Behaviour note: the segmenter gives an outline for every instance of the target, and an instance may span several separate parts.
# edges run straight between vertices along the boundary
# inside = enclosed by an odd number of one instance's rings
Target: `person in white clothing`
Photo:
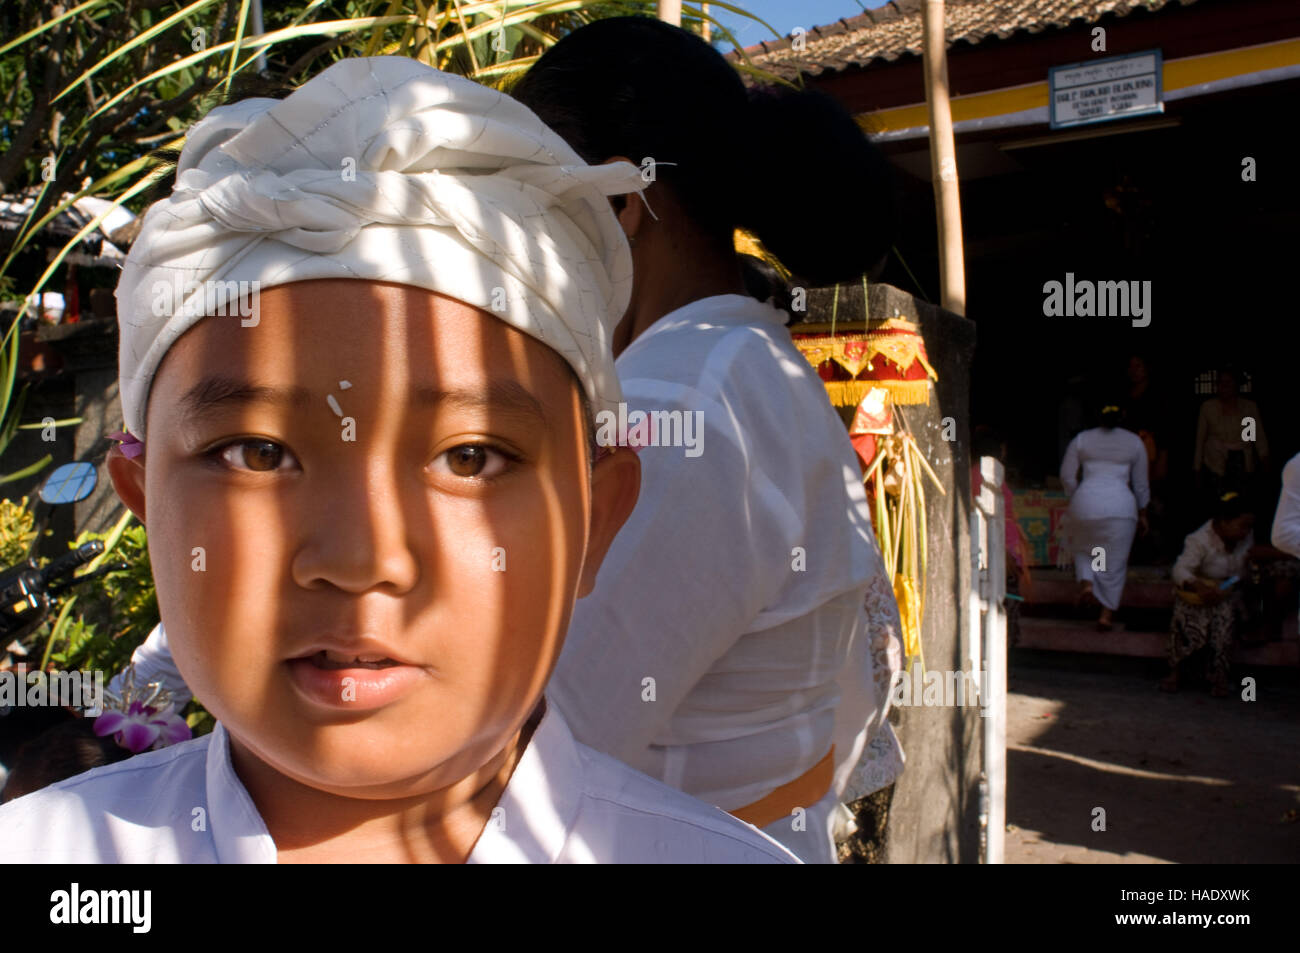
[[[1168,651],[1169,672],[1159,685],[1162,691],[1173,692],[1180,688],[1180,665],[1197,651],[1207,650],[1206,669],[1212,695],[1223,698],[1229,695],[1228,677],[1233,646],[1248,616],[1243,592],[1248,582],[1248,560],[1257,555],[1253,530],[1254,517],[1243,494],[1229,490],[1216,501],[1213,517],[1185,538],[1184,546],[1171,571],[1175,597]]]
[[[642,497],[611,551],[597,588],[576,605],[573,626],[550,690],[582,741],[758,825],[809,863],[836,861],[832,825],[843,816],[841,801],[865,759],[874,760],[880,785],[893,780],[903,760],[875,688],[873,642],[901,638],[892,589],[873,535],[858,463],[843,423],[786,330],[790,315],[750,296],[735,250],[734,230],[747,226],[800,280],[817,285],[857,279],[887,251],[893,229],[888,163],[839,104],[817,93],[744,87],[734,67],[699,37],[650,17],[601,19],[567,36],[544,54],[512,91],[592,164],[632,158],[652,180],[643,202],[610,198],[633,245],[634,297],[615,335],[619,377],[630,409],[701,423],[699,455],[674,445],[644,447]],[[871,587],[882,590],[891,612],[868,611]],[[800,191],[794,203],[773,194],[784,182]],[[843,222],[853,222],[853,241],[843,240]]]
[[[1281,494],[1274,517],[1271,534],[1271,541],[1276,550],[1300,559],[1300,453],[1289,460],[1283,469]],[[1275,563],[1284,574],[1283,587],[1294,590],[1294,580],[1299,574],[1294,563],[1279,561]],[[1293,590],[1288,600],[1279,600],[1279,610],[1284,613],[1296,611],[1295,595]],[[1277,628],[1282,628],[1280,619]]]
[[[6,863],[282,863],[277,843],[231,761],[229,732],[220,722],[211,734],[81,774],[0,808],[0,858]],[[729,816],[575,741],[558,710],[547,706],[465,863],[793,863],[790,854]]]
[[[1070,541],[1081,598],[1094,600],[1102,605],[1097,628],[1107,632],[1113,627],[1113,613],[1120,606],[1127,573],[1128,559],[1135,533],[1146,530],[1146,510],[1149,500],[1147,449],[1137,435],[1119,426],[1123,412],[1116,403],[1102,407],[1099,426],[1081,432],[1072,439],[1064,456],[1060,476],[1070,500],[1067,512]]]
[[[1296,557],[1300,557],[1300,453],[1288,460],[1283,470],[1282,479],[1282,491],[1273,521],[1271,537],[1273,546],[1282,551]]]
[[[544,691],[563,644],[575,598],[591,591],[609,545],[636,503],[640,461],[617,447],[597,457],[595,420],[622,404],[610,336],[630,297],[632,260],[606,196],[643,190],[636,165],[590,166],[525,107],[500,93],[405,57],[340,60],[283,100],[253,99],[214,109],[187,135],[171,196],[148,209],[116,290],[121,327],[120,391],[133,453],[115,448],[108,465],[118,495],[147,527],[158,601],[178,672],[219,722],[214,733],[90,771],[0,805],[0,862],[799,862],[787,849],[748,825],[576,742]],[[215,286],[238,289],[235,301],[207,298]],[[132,731],[155,712],[127,709]],[[344,158],[356,163],[356,176],[339,177]]]
[[[819,284],[857,277],[888,247],[886,163],[843,109],[815,94],[746,93],[733,67],[698,37],[650,18],[614,18],[583,26],[547,52],[512,91],[592,165],[630,156],[657,160],[645,200],[611,199],[632,245],[634,292],[615,334],[616,366],[628,411],[662,422],[639,432],[642,479],[638,504],[607,554],[594,591],[579,600],[548,693],[580,741],[760,827],[807,862],[835,862],[834,832],[846,792],[857,798],[892,782],[902,767],[902,750],[887,721],[887,655],[902,636],[891,586],[872,533],[858,462],[844,426],[785,328],[789,315],[748,295],[734,248],[733,228],[747,223],[788,266]],[[810,161],[838,198],[819,212],[811,203],[794,214],[756,187],[763,175],[795,173]],[[137,655],[143,676],[167,676],[157,632]],[[808,216],[855,220],[856,243],[842,243]],[[765,138],[770,128],[783,128],[790,154]]]

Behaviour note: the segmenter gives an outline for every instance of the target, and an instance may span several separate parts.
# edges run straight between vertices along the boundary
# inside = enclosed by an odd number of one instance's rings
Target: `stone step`
[[[1130,571],[1123,595],[1123,605],[1141,608],[1172,608],[1174,597],[1172,591],[1173,585],[1166,570],[1156,568],[1134,567]],[[1074,605],[1079,589],[1072,570],[1031,569],[1033,580],[1033,596],[1026,601],[1035,605]]]
[[[1167,652],[1168,634],[1163,632],[1132,631],[1119,624],[1109,633],[1098,632],[1093,621],[1085,622],[1058,619],[1021,617],[1020,621],[1020,639],[1017,648],[1137,657],[1164,658]],[[1275,666],[1300,666],[1300,641],[1285,640],[1254,645],[1238,645],[1234,648],[1233,663],[1244,665]]]

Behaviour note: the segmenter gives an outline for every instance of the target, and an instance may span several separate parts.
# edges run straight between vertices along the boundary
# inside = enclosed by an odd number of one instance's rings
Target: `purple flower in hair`
[[[129,458],[133,458],[144,452],[144,443],[127,431],[119,431],[109,434],[110,439],[119,441],[122,453]]]

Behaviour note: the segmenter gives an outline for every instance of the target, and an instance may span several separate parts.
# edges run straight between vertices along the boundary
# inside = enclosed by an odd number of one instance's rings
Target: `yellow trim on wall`
[[[953,122],[976,119],[1048,106],[1048,83],[1041,82],[1024,86],[956,97],[950,100]],[[923,104],[882,110],[857,116],[859,123],[871,133],[928,126],[929,119],[927,105]]]
[[[1300,38],[1263,45],[1171,60],[1164,64],[1164,90],[1169,91],[1241,75],[1289,66],[1300,65]]]
[[[1168,92],[1219,80],[1282,67],[1300,65],[1300,38],[1171,60],[1163,63],[1163,91]],[[1048,106],[1049,84],[1045,81],[951,98],[953,122],[1004,115]],[[929,120],[926,104],[921,103],[860,114],[856,119],[864,128],[873,133],[928,126]]]

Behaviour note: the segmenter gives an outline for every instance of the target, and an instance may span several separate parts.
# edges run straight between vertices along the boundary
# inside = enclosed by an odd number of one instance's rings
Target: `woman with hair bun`
[[[891,585],[874,539],[860,473],[849,438],[817,375],[794,347],[780,309],[748,295],[733,235],[746,227],[807,286],[858,279],[888,251],[897,217],[888,163],[844,109],[823,94],[789,89],[746,89],[733,65],[694,34],[646,17],[598,20],[560,40],[511,91],[591,164],[631,159],[652,182],[642,195],[611,198],[634,255],[633,297],[614,338],[618,372],[630,411],[660,412],[702,425],[699,452],[656,444],[641,447],[642,491],[638,505],[609,553],[592,594],[580,600],[549,693],[581,740],[764,829],[806,861],[834,863],[833,825],[844,813],[839,801],[869,747],[875,790],[891,782],[901,768],[901,750],[884,720],[888,691],[887,649],[900,630]]]
[[[1059,476],[1070,499],[1068,511],[1070,546],[1074,556],[1076,578],[1080,583],[1080,600],[1101,603],[1098,630],[1109,631],[1113,628],[1113,613],[1121,603],[1131,545],[1137,531],[1147,532],[1147,508],[1150,498],[1146,447],[1137,435],[1122,427],[1123,411],[1117,402],[1100,407],[1097,426],[1077,434],[1067,447]]]
[[[1243,495],[1230,490],[1216,498],[1212,518],[1186,537],[1183,548],[1171,572],[1176,589],[1168,652],[1169,672],[1159,685],[1163,691],[1174,692],[1180,687],[1179,668],[1181,662],[1200,649],[1209,649],[1206,667],[1211,693],[1216,697],[1227,697],[1230,659],[1234,638],[1248,617],[1243,593],[1248,559],[1256,553],[1253,531],[1254,517]]]

